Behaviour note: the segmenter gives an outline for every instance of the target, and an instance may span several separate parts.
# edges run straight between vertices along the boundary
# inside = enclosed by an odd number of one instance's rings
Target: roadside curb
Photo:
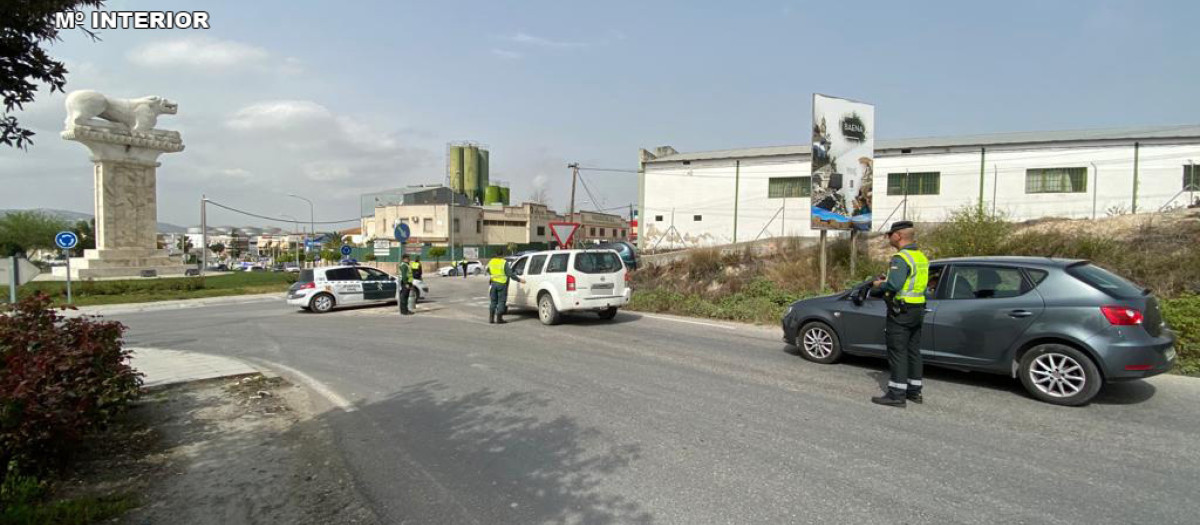
[[[281,292],[272,292],[272,293],[225,296],[206,298],[162,301],[139,303],[126,303],[77,307],[75,311],[69,310],[63,313],[67,316],[76,315],[99,315],[156,311],[208,306],[242,304],[283,300]]]
[[[180,384],[209,380],[252,375],[261,375],[268,378],[278,377],[277,373],[268,368],[237,358],[187,351],[150,347],[129,347],[133,354],[130,362],[134,369],[145,374],[143,388],[149,390]]]

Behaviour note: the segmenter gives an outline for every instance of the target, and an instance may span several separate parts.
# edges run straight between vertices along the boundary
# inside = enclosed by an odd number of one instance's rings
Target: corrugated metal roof
[[[1031,144],[1046,144],[1097,141],[1127,141],[1161,139],[1200,139],[1200,125],[1176,125],[1172,126],[1137,127],[1079,130],[1016,132],[958,136],[881,140],[876,141],[876,150],[886,150],[997,146]],[[809,156],[811,145],[796,145],[774,146],[680,153],[655,159],[649,163],[662,162],[729,159],[795,155]]]

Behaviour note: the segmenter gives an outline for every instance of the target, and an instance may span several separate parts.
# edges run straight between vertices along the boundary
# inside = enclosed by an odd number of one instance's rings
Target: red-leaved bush
[[[90,431],[102,427],[138,395],[142,376],[129,365],[129,351],[122,348],[123,324],[84,317],[64,318],[50,307],[51,299],[40,293],[23,300],[5,312],[0,312],[0,481],[2,481],[10,461],[16,460],[24,470],[54,465]]]

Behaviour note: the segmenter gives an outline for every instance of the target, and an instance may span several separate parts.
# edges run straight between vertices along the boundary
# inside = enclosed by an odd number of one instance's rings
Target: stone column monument
[[[95,182],[95,227],[96,249],[86,250],[84,257],[71,259],[71,272],[75,278],[169,275],[181,275],[187,270],[180,260],[174,259],[157,247],[156,169],[160,164],[156,161],[162,153],[183,151],[184,146],[178,132],[155,129],[159,114],[177,114],[177,104],[155,96],[132,99],[115,99],[94,91],[83,90],[70,93],[66,99],[67,116],[62,138],[82,143],[90,150]]]

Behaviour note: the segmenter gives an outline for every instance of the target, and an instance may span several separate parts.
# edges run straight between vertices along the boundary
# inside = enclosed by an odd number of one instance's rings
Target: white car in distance
[[[628,284],[629,275],[618,253],[612,250],[590,250],[585,249],[535,252],[523,255],[511,263],[513,273],[522,277],[524,283],[513,280],[509,282],[507,298],[509,305],[518,308],[535,308],[542,324],[551,325],[559,323],[564,313],[588,311],[597,313],[601,319],[613,319],[620,308],[628,305],[632,291]]]

